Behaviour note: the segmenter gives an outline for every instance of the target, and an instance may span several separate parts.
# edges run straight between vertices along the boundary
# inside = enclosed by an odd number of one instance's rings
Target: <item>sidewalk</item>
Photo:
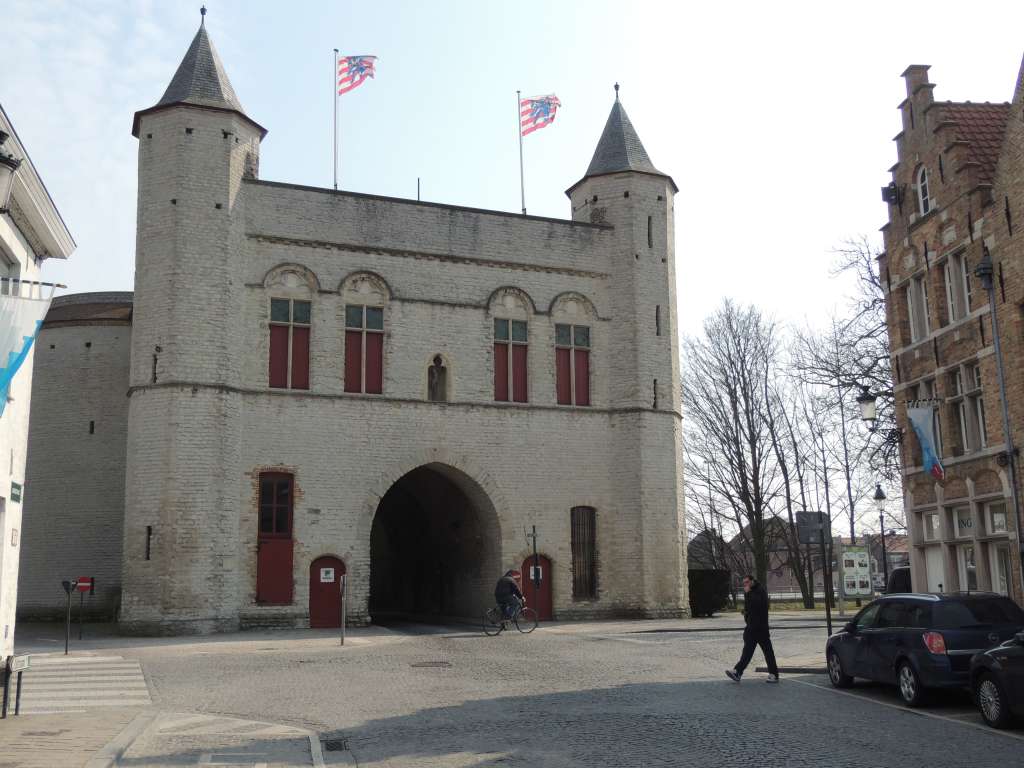
[[[141,710],[135,709],[105,709],[98,712],[86,712],[40,715],[21,715],[0,720],[0,741],[4,745],[0,751],[0,765],[4,768],[81,768],[99,768],[106,763],[93,762],[92,758],[127,728]]]

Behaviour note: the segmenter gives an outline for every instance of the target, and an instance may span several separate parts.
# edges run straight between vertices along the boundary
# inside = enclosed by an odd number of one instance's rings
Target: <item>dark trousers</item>
[[[769,674],[778,675],[778,669],[774,652],[770,637],[768,627],[756,628],[746,627],[743,634],[744,646],[740,660],[734,668],[737,673],[742,675],[752,658],[756,647],[760,646],[765,658]]]

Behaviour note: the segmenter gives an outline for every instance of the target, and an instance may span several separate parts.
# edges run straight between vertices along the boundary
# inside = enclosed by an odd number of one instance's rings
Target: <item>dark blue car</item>
[[[827,641],[826,654],[829,679],[835,687],[849,687],[857,677],[897,685],[901,697],[908,706],[920,706],[929,688],[967,688],[970,684],[970,663],[972,656],[1011,638],[1024,627],[1024,611],[1005,596],[987,593],[960,593],[956,594],[898,594],[882,597],[862,609],[851,622]]]

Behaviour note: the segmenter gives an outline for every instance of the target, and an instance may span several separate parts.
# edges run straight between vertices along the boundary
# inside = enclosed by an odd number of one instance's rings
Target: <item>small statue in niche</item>
[[[447,402],[447,370],[440,355],[436,355],[433,359],[433,363],[428,369],[428,400],[434,402]]]

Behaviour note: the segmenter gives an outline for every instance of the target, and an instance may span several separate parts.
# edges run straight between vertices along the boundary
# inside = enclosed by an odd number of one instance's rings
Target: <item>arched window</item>
[[[928,213],[932,208],[929,194],[927,170],[925,166],[921,166],[917,175],[917,185],[919,208],[920,213],[922,216]]]
[[[263,282],[269,296],[269,387],[283,389],[310,389],[310,337],[312,321],[312,300],[318,285],[315,275],[307,269],[298,265],[281,265],[268,273]]]
[[[493,347],[494,351],[494,400],[501,402],[528,402],[529,321],[533,308],[532,300],[523,292],[514,288],[505,288],[493,293],[489,305],[493,317],[494,329]]]
[[[385,311],[390,292],[385,282],[379,276],[368,273],[357,273],[346,278],[342,286],[342,297],[345,304],[345,348],[344,391],[352,393],[383,394]]]

